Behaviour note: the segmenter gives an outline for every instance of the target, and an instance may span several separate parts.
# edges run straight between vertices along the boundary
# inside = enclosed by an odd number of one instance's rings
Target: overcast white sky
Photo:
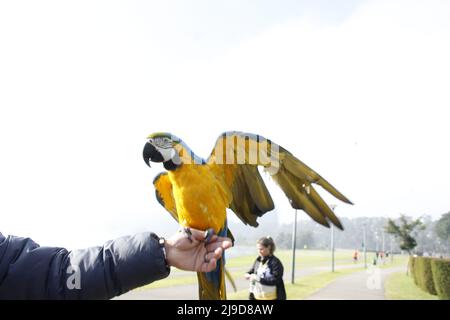
[[[155,200],[152,179],[163,167],[146,168],[141,155],[146,136],[153,131],[169,131],[183,139],[199,156],[207,157],[218,135],[223,131],[238,130],[261,134],[282,145],[322,175],[356,204],[350,207],[326,195],[330,203],[337,203],[336,214],[347,217],[415,215],[429,214],[436,218],[450,210],[450,154],[449,150],[450,64],[450,1],[173,1],[91,1],[0,1],[0,232],[28,236],[46,245],[77,247],[99,244],[114,237],[139,231],[176,229],[176,225]],[[291,221],[293,211],[280,191],[270,183],[281,221]]]

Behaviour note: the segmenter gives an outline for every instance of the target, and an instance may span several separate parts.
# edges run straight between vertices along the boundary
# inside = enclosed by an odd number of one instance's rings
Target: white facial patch
[[[159,151],[162,156],[164,160],[164,162],[169,160],[172,159],[175,154],[175,150],[172,148],[161,148],[156,146],[155,148]]]

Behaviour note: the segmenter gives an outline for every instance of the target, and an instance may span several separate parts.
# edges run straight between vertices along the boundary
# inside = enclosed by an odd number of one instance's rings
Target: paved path
[[[113,299],[122,300],[198,300],[198,284],[192,284],[190,285],[181,285],[172,287],[156,288],[151,289],[147,288],[138,288]],[[323,272],[330,271],[330,267],[326,266],[327,267],[314,267],[301,269],[295,272],[296,279],[300,279],[303,277]],[[243,278],[244,272],[244,270],[241,278],[234,278],[238,291],[248,289],[249,285],[248,281]],[[335,266],[337,270],[341,269],[358,268],[363,267],[363,264],[352,264],[348,265]],[[285,283],[289,282],[291,278],[291,269],[286,269],[284,275],[284,279]],[[227,292],[231,293],[233,290],[231,285],[227,280]],[[234,271],[230,269],[231,272]]]
[[[384,283],[387,276],[394,272],[405,270],[405,267],[399,267],[383,269],[372,267],[367,270],[340,277],[325,287],[308,297],[306,300],[384,300]]]

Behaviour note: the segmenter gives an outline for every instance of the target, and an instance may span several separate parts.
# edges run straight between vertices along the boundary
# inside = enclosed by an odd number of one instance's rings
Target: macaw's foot
[[[205,245],[209,243],[210,242],[213,235],[215,235],[215,233],[214,229],[210,228],[206,230],[205,233],[204,237]]]
[[[186,228],[183,228],[184,233],[186,234],[188,239],[191,243],[193,242],[192,237],[192,233],[190,228],[188,227],[184,227]]]

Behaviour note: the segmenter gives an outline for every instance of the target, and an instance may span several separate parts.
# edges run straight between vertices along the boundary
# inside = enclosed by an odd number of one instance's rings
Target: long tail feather
[[[225,272],[225,253],[223,253],[222,257],[217,263],[215,270],[205,273],[197,273],[199,289],[199,300],[226,300]],[[218,233],[218,236],[225,237],[228,233],[227,227],[227,223],[225,220],[225,225],[223,229]]]
[[[226,292],[225,285],[224,270],[223,259],[219,259],[216,270],[206,273],[197,273],[199,288],[199,300],[226,300]]]
[[[228,280],[231,284],[235,292],[237,292],[237,287],[235,282],[230,272],[225,268],[225,270],[224,268],[225,274]]]

